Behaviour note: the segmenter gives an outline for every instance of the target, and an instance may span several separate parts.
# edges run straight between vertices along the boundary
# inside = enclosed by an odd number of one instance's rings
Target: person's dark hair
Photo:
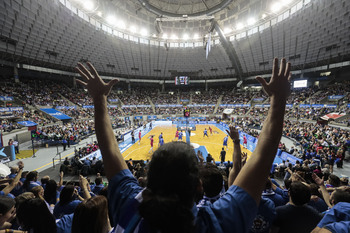
[[[19,195],[14,199],[16,203],[15,205],[16,209],[20,209],[19,208],[23,202],[29,199],[34,199],[35,197],[34,193],[30,192],[25,192]]]
[[[75,210],[72,224],[72,228],[71,233],[93,233],[108,232],[108,210],[107,199],[103,196],[98,195],[96,196],[85,200],[77,206]],[[93,219],[93,221],[86,221],[89,219]]]
[[[29,199],[23,202],[20,207],[17,211],[17,219],[23,230],[28,231],[35,233],[48,233],[46,232],[55,233],[57,230],[54,216],[50,212],[45,202],[39,198],[35,198],[33,199]]]
[[[102,177],[96,177],[95,182],[96,185],[98,185],[102,184]]]
[[[337,176],[333,174],[330,174],[328,178],[328,183],[334,187],[339,187],[341,183],[340,180],[341,179]]]
[[[5,214],[13,207],[15,206],[15,202],[14,199],[13,199],[9,197],[4,196],[0,196],[0,214],[4,215]]]
[[[50,204],[56,204],[57,194],[57,185],[56,181],[51,179],[51,180],[48,181],[45,187],[44,193],[44,197],[45,201],[49,203]]]
[[[204,167],[200,169],[199,176],[202,183],[204,194],[208,197],[214,197],[218,195],[222,189],[223,187],[223,178],[221,173],[217,167],[215,165],[215,167],[208,165],[210,166],[204,166]]]
[[[305,185],[300,182],[292,182],[290,186],[289,193],[292,201],[296,206],[300,206],[305,204],[309,202],[311,197],[311,192],[309,188]]]
[[[60,200],[59,202],[61,206],[65,205],[72,201],[73,200],[74,186],[72,185],[69,185],[65,186],[62,190],[60,194]]]
[[[155,151],[149,166],[147,178],[148,182],[147,187],[142,193],[143,199],[139,207],[140,214],[146,221],[149,227],[150,232],[175,233],[180,232],[185,233],[192,232],[194,229],[192,209],[199,181],[198,172],[198,164],[194,148],[184,142],[172,142],[164,145]]]
[[[336,190],[335,190],[332,196],[333,203],[334,205],[340,202],[345,202],[350,203],[350,191],[348,190],[344,190],[338,189]]]
[[[28,173],[26,177],[26,179],[23,184],[23,186],[26,191],[30,191],[32,190],[29,190],[30,182],[31,181],[35,181],[37,179],[38,173],[37,171],[32,171]]]
[[[322,194],[318,191],[319,187],[318,185],[314,183],[310,183],[309,186],[311,194],[311,195],[315,195],[321,198],[322,198]]]

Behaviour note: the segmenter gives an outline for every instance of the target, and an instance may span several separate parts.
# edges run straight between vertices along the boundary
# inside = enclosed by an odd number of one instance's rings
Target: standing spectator
[[[14,140],[12,144],[15,148],[15,154],[19,154],[19,144],[17,140]]]
[[[114,79],[107,83],[102,80],[91,63],[87,63],[90,71],[79,62],[77,69],[83,80],[76,81],[87,88],[95,104],[95,122],[97,130],[97,136],[101,149],[107,177],[110,181],[108,191],[110,215],[117,229],[127,229],[133,232],[192,232],[196,229],[199,232],[204,232],[210,229],[219,229],[223,232],[246,232],[256,215],[262,191],[277,150],[278,143],[281,139],[286,102],[287,97],[290,93],[290,74],[291,64],[282,59],[279,70],[278,65],[278,58],[273,61],[273,68],[271,80],[267,82],[261,77],[256,77],[270,98],[270,108],[262,129],[257,146],[253,153],[252,157],[242,169],[233,183],[223,197],[219,198],[214,205],[199,209],[196,219],[192,212],[197,189],[201,187],[198,172],[198,165],[193,147],[185,143],[177,142],[169,143],[158,149],[153,155],[148,169],[147,180],[147,187],[143,189],[127,168],[125,161],[118,148],[118,144],[114,137],[107,108],[107,97],[113,86],[118,80]],[[140,203],[136,198],[137,196],[143,198]]]
[[[131,134],[132,143],[136,143],[135,142],[134,129],[133,131],[132,129]]]

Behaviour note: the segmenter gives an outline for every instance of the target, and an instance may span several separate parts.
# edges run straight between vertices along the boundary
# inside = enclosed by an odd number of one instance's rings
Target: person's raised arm
[[[91,63],[87,63],[89,70],[84,66],[80,63],[78,63],[78,67],[75,68],[80,74],[83,80],[77,80],[77,82],[83,85],[87,89],[93,100],[95,112],[94,111],[95,123],[95,130],[98,142],[101,152],[104,164],[106,176],[109,180],[116,174],[123,170],[128,168],[120,151],[116,140],[113,131],[110,119],[108,114],[107,103],[107,97],[111,90],[114,84],[118,83],[118,79],[114,79],[107,83],[103,81]]]
[[[6,195],[10,193],[15,187],[18,183],[22,175],[23,170],[24,166],[23,162],[21,161],[20,161],[16,164],[18,164],[19,169],[17,174],[13,181],[1,191],[5,192],[4,193],[4,195]]]
[[[285,59],[282,59],[279,70],[278,65],[278,59],[274,58],[273,65],[272,76],[268,84],[262,77],[257,77],[257,80],[261,83],[264,90],[270,98],[270,108],[259,137],[257,145],[249,160],[242,169],[233,184],[242,188],[253,197],[257,204],[259,204],[261,198],[261,194],[265,186],[266,180],[270,171],[282,134],[284,116],[286,101],[290,93],[290,84],[289,80],[290,74],[291,64],[287,63]]]
[[[315,173],[312,173],[312,177],[315,182],[319,187],[324,200],[328,207],[332,208],[332,204],[330,202],[330,195],[326,188],[325,189],[324,181],[323,177],[322,179],[318,177]]]
[[[233,126],[231,126],[230,125],[229,130],[226,130],[231,139],[232,139],[234,147],[233,149],[234,149],[232,157],[233,165],[232,169],[230,171],[228,179],[228,186],[231,186],[239,173],[242,167],[241,151],[240,144],[239,134],[237,129]]]

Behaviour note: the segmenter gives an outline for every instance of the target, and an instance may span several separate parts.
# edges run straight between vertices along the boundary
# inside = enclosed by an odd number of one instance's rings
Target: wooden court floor
[[[134,144],[123,153],[124,158],[127,160],[131,159],[136,160],[144,160],[151,159],[152,152],[150,152],[150,136],[154,134],[154,145],[153,150],[155,151],[158,147],[158,138],[161,133],[163,133],[164,142],[166,143],[175,140],[176,127],[174,124],[172,127],[168,126],[158,126],[154,127],[151,131],[142,137],[140,144],[137,142]],[[205,146],[207,150],[213,157],[216,161],[220,161],[220,152],[222,149],[223,144],[223,140],[226,134],[215,126],[210,124],[213,132],[211,135],[208,129],[210,125],[196,125],[196,131],[191,131],[191,142],[199,145],[200,146]],[[232,163],[233,145],[232,140],[230,138],[228,144],[228,148],[225,161],[230,160]],[[203,137],[203,132],[205,128],[208,130],[208,137]],[[242,151],[248,153],[248,157],[252,153],[242,147]],[[187,140],[184,132],[183,142]]]

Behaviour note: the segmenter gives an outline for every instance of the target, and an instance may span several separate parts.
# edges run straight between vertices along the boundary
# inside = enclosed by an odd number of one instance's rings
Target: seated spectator
[[[95,182],[95,186],[91,189],[93,190],[91,190],[94,194],[99,195],[99,192],[105,187],[103,183],[102,178],[101,176],[97,177],[96,176]]]
[[[108,216],[108,210],[107,199],[103,196],[96,196],[89,199],[84,200],[83,202],[78,205],[74,212],[72,227],[72,233],[107,233],[111,231],[111,227]]]
[[[39,198],[35,198],[33,199],[29,199],[24,201],[20,206],[17,212],[17,218],[18,222],[23,230],[30,232],[37,233],[47,233],[49,232],[56,233],[56,225],[54,216],[50,212],[46,205],[45,201]]]
[[[32,171],[27,174],[26,179],[23,184],[24,191],[31,191],[32,188],[36,186],[40,186],[40,185],[37,181],[38,176],[38,172],[36,171]]]
[[[12,225],[10,222],[15,218],[16,214],[15,202],[14,199],[10,198],[11,197],[0,196],[0,229],[7,229],[11,227]]]
[[[81,176],[80,177],[81,189],[82,189],[84,197],[81,197],[78,192],[73,185],[66,185],[62,190],[60,194],[60,199],[58,203],[56,205],[53,212],[56,218],[60,218],[64,215],[68,214],[72,214],[79,203],[80,204],[84,199],[85,198],[90,198],[91,196],[88,190],[88,183],[86,179]],[[75,199],[77,198],[78,200]]]
[[[274,222],[274,226],[272,232],[290,233],[301,232],[309,233],[318,223],[322,218],[320,214],[313,208],[307,205],[306,204],[310,201],[311,195],[310,189],[306,186],[300,182],[293,182],[290,187],[289,192],[290,196],[289,204],[282,206],[276,208],[277,216]]]

